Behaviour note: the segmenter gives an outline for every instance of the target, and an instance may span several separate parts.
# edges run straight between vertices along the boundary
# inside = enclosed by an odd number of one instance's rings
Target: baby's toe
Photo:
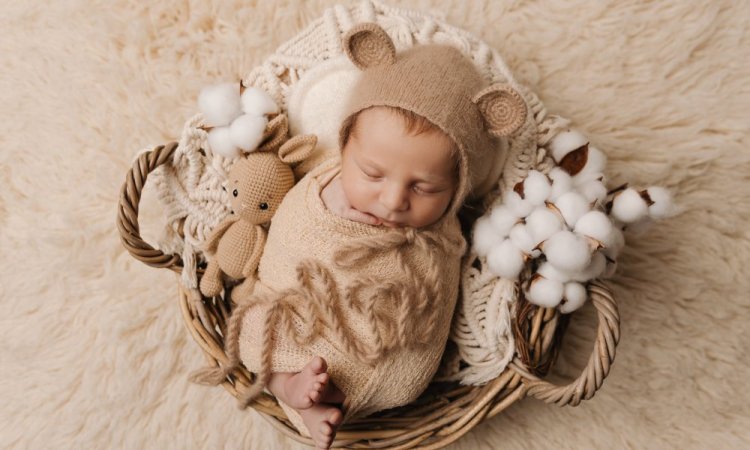
[[[320,425],[319,430],[319,432],[326,438],[330,438],[333,432],[333,430],[329,423],[324,422]]]
[[[334,410],[329,416],[328,423],[333,426],[336,426],[340,424],[343,418],[343,416],[342,412],[338,409],[334,409]]]
[[[329,380],[329,374],[326,372],[318,374],[314,377],[316,382],[321,384],[321,386],[325,385]]]
[[[315,356],[317,357],[314,357],[310,364],[310,367],[314,373],[319,374],[326,372],[327,368],[327,364],[325,360],[321,357],[319,356]]]

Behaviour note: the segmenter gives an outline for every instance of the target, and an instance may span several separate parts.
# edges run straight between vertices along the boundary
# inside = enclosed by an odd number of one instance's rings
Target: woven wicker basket
[[[440,448],[456,440],[483,420],[493,417],[518,400],[529,396],[560,405],[576,405],[594,395],[609,372],[619,338],[619,317],[616,304],[609,289],[598,280],[589,284],[589,296],[597,312],[599,322],[593,351],[581,375],[567,386],[557,386],[541,379],[550,369],[557,355],[569,317],[553,309],[540,308],[525,301],[519,285],[516,290],[518,297],[512,324],[515,341],[515,357],[503,372],[493,380],[481,386],[463,386],[456,383],[434,383],[413,403],[344,424],[337,433],[333,447],[364,448]],[[166,254],[141,239],[138,221],[139,201],[148,176],[160,166],[172,162],[178,143],[170,143],[140,154],[127,175],[121,193],[117,222],[123,244],[135,258],[151,266],[183,272],[183,260],[179,254]],[[183,285],[178,283],[181,313],[189,332],[202,349],[211,365],[226,365],[228,359],[223,348],[228,319],[234,306],[230,290],[218,297],[195,300]],[[273,396],[264,393],[250,405],[284,434],[312,446],[312,440],[299,434]],[[265,83],[274,76],[267,65],[248,76],[244,83],[260,85],[280,100],[291,81],[289,71],[278,70],[279,77],[287,77],[287,87],[271,86]],[[236,397],[254,381],[254,375],[243,367],[233,371],[223,384],[224,388]],[[308,37],[315,26],[331,22],[332,15],[346,13],[338,7],[300,35]],[[370,13],[372,19],[386,7],[374,2],[365,2],[365,16]],[[531,105],[533,116],[539,123],[546,113]],[[413,13],[397,10],[398,14],[414,19]],[[500,77],[511,78],[505,71]],[[526,156],[520,155],[520,159],[535,159]],[[200,266],[196,273],[203,275]]]

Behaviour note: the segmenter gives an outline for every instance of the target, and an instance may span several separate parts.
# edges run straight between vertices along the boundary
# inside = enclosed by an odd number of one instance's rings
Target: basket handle
[[[583,400],[591,399],[596,391],[602,386],[604,378],[608,375],[615,356],[616,347],[620,337],[619,312],[611,290],[599,280],[594,280],[589,287],[589,293],[593,304],[596,309],[599,320],[594,348],[587,365],[580,376],[568,385],[558,386],[543,380],[529,373],[515,362],[512,363],[513,367],[522,377],[527,389],[526,394],[549,403],[555,403],[561,406],[569,405],[576,406]]]
[[[177,271],[182,270],[182,262],[180,256],[175,254],[167,255],[151,246],[141,238],[138,220],[139,202],[148,174],[164,163],[171,160],[173,154],[178,145],[176,141],[163,145],[158,146],[152,150],[141,154],[127,173],[125,182],[122,186],[118,209],[117,225],[123,245],[133,257],[151,266],[160,268],[165,267]]]

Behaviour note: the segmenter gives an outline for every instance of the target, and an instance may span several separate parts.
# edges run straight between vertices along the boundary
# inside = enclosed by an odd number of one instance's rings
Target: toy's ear
[[[302,161],[309,157],[313,151],[317,142],[317,136],[313,135],[298,135],[291,138],[280,147],[279,152],[280,159],[285,163],[289,165],[297,163]]]
[[[287,139],[288,127],[288,122],[286,114],[279,114],[271,120],[266,127],[261,145],[257,147],[257,151],[266,151],[275,152],[283,142]]]
[[[369,67],[380,65],[393,64],[396,60],[396,53],[394,44],[383,28],[374,23],[363,23],[355,26],[346,33],[343,38],[343,44],[344,50],[348,57],[359,69],[364,70]]]
[[[484,119],[487,131],[491,134],[497,137],[502,137],[509,136],[520,128],[525,121],[527,113],[527,107],[523,98],[517,91],[506,84],[499,83],[488,87],[477,94],[472,100],[478,107]]]

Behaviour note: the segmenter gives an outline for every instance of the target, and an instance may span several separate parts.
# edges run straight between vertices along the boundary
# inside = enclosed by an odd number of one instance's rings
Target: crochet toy
[[[295,184],[293,171],[290,165],[303,161],[312,153],[317,141],[315,135],[306,135],[292,137],[282,145],[264,145],[258,150],[236,160],[229,173],[224,189],[229,192],[232,209],[232,214],[223,220],[214,230],[204,244],[203,252],[213,256],[200,282],[200,292],[209,297],[219,295],[223,289],[224,275],[236,280],[245,279],[235,290],[235,297],[240,298],[251,293],[255,279],[254,275],[261,257],[266,238],[266,232],[262,225],[270,221],[285,195]],[[286,135],[286,125],[278,128],[283,130],[271,142],[277,142],[280,134]],[[277,124],[283,121],[285,125],[286,119],[283,115],[272,123]]]

